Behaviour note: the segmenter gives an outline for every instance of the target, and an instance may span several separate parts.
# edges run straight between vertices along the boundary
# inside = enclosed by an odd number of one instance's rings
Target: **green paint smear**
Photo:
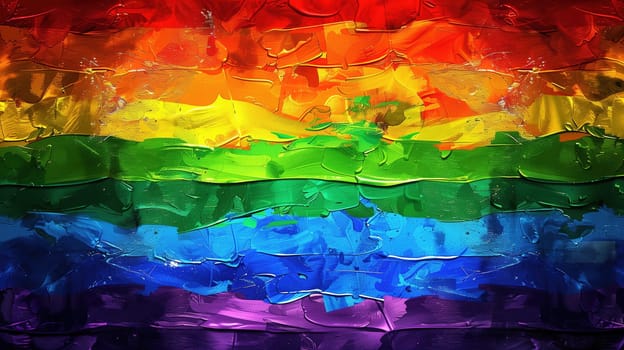
[[[296,137],[291,135],[286,134],[277,132],[272,132],[272,134],[276,135],[278,138],[283,139],[288,139],[293,140],[291,139],[296,139]]]
[[[465,182],[491,178],[523,178],[545,182],[585,183],[624,175],[624,141],[588,135],[573,141],[559,142],[559,134],[532,140],[524,140],[511,133],[499,133],[491,145],[470,150],[439,151],[436,142],[401,140],[390,143],[384,142],[377,131],[371,128],[350,126],[344,128],[347,137],[316,136],[291,142],[285,145],[265,142],[253,142],[250,149],[210,148],[191,145],[176,139],[150,139],[143,142],[128,141],[111,137],[98,137],[74,135],[55,136],[25,146],[0,148],[0,184],[35,185],[53,185],[79,183],[108,178],[133,181],[191,180],[195,181],[225,183],[280,179],[317,179],[386,186],[422,180]]]
[[[371,106],[370,101],[371,97],[369,96],[356,96],[353,100],[353,105],[348,109],[352,112],[358,113],[363,112],[370,108]]]
[[[280,227],[292,225],[296,225],[297,224],[297,220],[281,220],[279,221],[273,221],[268,224],[263,227],[267,228]]]
[[[181,232],[224,223],[230,218],[241,217],[270,208],[279,213],[300,216],[327,216],[331,211],[344,210],[356,217],[370,217],[380,212],[360,201],[364,197],[382,211],[410,217],[428,217],[446,221],[460,221],[477,219],[490,213],[559,209],[571,217],[580,219],[584,213],[606,206],[624,215],[624,179],[612,179],[593,183],[575,184],[539,183],[523,179],[498,179],[482,180],[468,183],[424,181],[389,187],[382,187],[316,180],[281,180],[231,184],[216,184],[187,181],[123,181],[107,179],[94,182],[74,185],[37,187],[15,186],[0,186],[0,215],[19,218],[38,211],[84,215],[126,227],[135,227],[142,224],[156,224],[174,226]],[[289,225],[288,220],[278,224]]]

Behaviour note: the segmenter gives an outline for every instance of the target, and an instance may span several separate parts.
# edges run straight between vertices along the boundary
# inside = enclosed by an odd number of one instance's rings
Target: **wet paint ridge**
[[[146,296],[140,295],[142,286],[127,285],[112,287],[97,287],[83,293],[72,293],[68,297],[81,301],[74,304],[85,306],[77,313],[90,312],[81,323],[77,322],[72,326],[93,329],[101,328],[106,320],[109,325],[128,326],[140,324],[181,329],[236,329],[250,331],[342,333],[348,329],[366,329],[373,332],[383,332],[402,330],[435,328],[465,329],[469,328],[536,329],[555,331],[575,330],[583,326],[588,330],[621,330],[621,325],[610,322],[594,308],[580,309],[592,302],[607,306],[600,296],[614,295],[619,290],[599,290],[584,295],[574,294],[560,297],[530,288],[516,289],[503,286],[485,285],[480,287],[489,295],[479,302],[442,299],[430,296],[407,299],[387,297],[379,301],[370,300],[330,313],[325,310],[322,297],[317,294],[306,297],[289,304],[273,305],[246,299],[234,293],[223,293],[211,296],[203,296],[176,288],[162,287]],[[17,288],[13,290],[5,290],[0,298],[13,309],[22,308],[23,313],[13,313],[8,321],[14,321],[4,329],[22,326],[22,330],[31,331],[43,326],[47,318],[28,301],[35,299],[42,309],[47,309],[58,296],[54,294],[45,296]],[[124,304],[134,311],[142,301],[153,307],[129,313],[115,306]],[[497,313],[497,300],[517,313]],[[431,308],[440,308],[446,310],[460,310],[463,312],[433,313],[427,311]],[[568,301],[559,305],[553,303],[548,308],[547,303],[558,299]],[[622,318],[621,303],[612,310]],[[71,330],[67,324],[57,324],[59,330]],[[21,323],[28,316],[36,322]],[[53,324],[59,321],[50,319]]]
[[[417,349],[425,346],[440,349],[455,349],[462,346],[493,348],[501,347],[521,349],[535,347],[551,349],[568,348],[565,344],[583,344],[598,349],[616,349],[623,340],[621,324],[612,320],[624,317],[621,299],[622,289],[586,290],[582,293],[562,296],[528,288],[519,289],[493,285],[480,286],[487,296],[480,301],[449,300],[431,296],[408,299],[387,297],[380,301],[367,300],[359,304],[332,312],[326,312],[321,295],[313,295],[288,304],[276,305],[245,299],[234,293],[223,293],[211,296],[203,296],[177,288],[163,287],[147,295],[141,295],[141,285],[95,287],[88,291],[65,295],[36,293],[17,288],[0,290],[0,301],[3,306],[3,317],[0,321],[0,345],[8,348],[21,347],[25,348],[56,349],[60,343],[70,343],[78,348],[170,348],[174,347],[227,349],[232,348],[281,349],[324,348],[339,349],[356,347],[363,350]]]
[[[353,216],[369,219],[380,212],[393,213],[408,217],[424,217],[453,222],[478,219],[492,213],[519,211],[544,211],[557,208],[570,217],[580,219],[582,215],[605,206],[620,214],[624,212],[624,179],[619,178],[583,184],[553,183],[540,183],[523,179],[499,178],[466,183],[433,181],[421,181],[389,187],[381,187],[341,182],[305,179],[260,181],[244,183],[217,184],[178,180],[155,181],[127,181],[108,179],[80,184],[60,186],[0,186],[0,215],[18,218],[33,212],[59,213],[86,216],[127,228],[135,228],[141,225],[162,225],[176,227],[180,233],[215,225],[237,217],[244,217],[270,208],[279,213],[303,217],[324,217],[335,211],[344,210]]]
[[[433,295],[449,299],[481,300],[483,293],[479,286],[489,284],[535,288],[553,293],[574,294],[586,288],[608,288],[624,285],[621,267],[624,247],[621,236],[613,227],[624,227],[624,218],[606,209],[586,214],[580,220],[573,220],[556,211],[544,213],[511,213],[495,214],[469,222],[447,223],[425,218],[407,218],[394,214],[382,213],[370,219],[352,217],[344,212],[335,212],[324,218],[303,218],[266,212],[256,214],[249,218],[234,219],[225,224],[180,235],[175,228],[161,225],[146,225],[132,230],[82,217],[45,213],[32,214],[21,220],[4,218],[1,223],[0,262],[7,267],[0,275],[0,288],[25,288],[35,291],[60,294],[79,292],[99,286],[139,284],[148,292],[163,286],[176,287],[204,295],[233,291],[247,298],[280,304],[288,303],[314,293],[323,293],[327,310],[339,309],[369,299],[378,299],[390,296],[405,298]],[[573,238],[566,235],[569,231],[582,233]]]
[[[575,133],[556,134],[533,140],[524,140],[514,133],[499,132],[491,145],[470,150],[445,150],[441,143],[400,140],[392,143],[383,142],[375,129],[366,129],[348,137],[318,136],[295,141],[287,145],[262,142],[253,143],[248,150],[221,148],[214,149],[188,144],[176,139],[151,139],[140,143],[109,137],[63,135],[34,142],[25,147],[8,147],[0,149],[0,184],[37,186],[79,183],[109,178],[121,180],[190,180],[202,182],[225,183],[278,179],[317,179],[386,186],[422,180],[465,182],[491,178],[526,178],[534,181],[583,183],[624,176],[624,141],[606,136]]]
[[[223,29],[234,32],[254,25],[265,30],[297,28],[334,23],[338,21],[350,21],[359,28],[395,30],[413,21],[435,21],[484,26],[488,29],[511,28],[516,27],[524,31],[533,28],[543,31],[556,29],[563,30],[562,20],[558,16],[572,22],[571,28],[581,27],[578,34],[565,29],[566,34],[576,39],[587,35],[585,26],[619,22],[617,4],[604,0],[582,4],[553,2],[546,4],[536,1],[509,1],[507,7],[514,10],[506,12],[496,3],[488,1],[479,1],[474,4],[467,0],[456,1],[444,0],[424,6],[420,3],[380,2],[372,0],[352,1],[341,1],[313,4],[298,0],[294,1],[280,0],[269,3],[247,4],[241,0],[229,2],[219,1],[208,3],[193,1],[183,6],[169,0],[131,3],[123,6],[113,0],[104,0],[96,6],[72,2],[68,0],[56,0],[44,3],[30,3],[26,6],[10,6],[2,16],[3,24],[18,27],[35,27],[45,33],[45,29],[76,33],[87,33],[109,29],[119,29],[131,27],[164,28],[179,28],[198,27],[206,29],[206,11],[210,12],[211,21],[222,22]],[[583,16],[601,18],[600,22],[596,24]],[[64,18],[66,22],[59,22],[58,18]],[[559,10],[558,15],[553,14],[553,10]],[[47,21],[37,21],[41,16]],[[45,36],[37,32],[38,36]]]
[[[369,96],[344,97],[324,96],[344,99],[343,104],[352,106],[342,111],[336,106],[312,105],[306,110],[289,114],[280,114],[254,103],[218,96],[208,105],[196,105],[152,99],[140,99],[134,102],[123,102],[123,107],[111,107],[112,112],[96,114],[71,114],[66,111],[68,103],[76,110],[89,110],[95,102],[91,100],[70,101],[66,95],[40,103],[53,105],[55,109],[28,107],[12,101],[4,102],[0,99],[0,110],[4,110],[3,118],[0,122],[0,147],[23,145],[33,141],[60,134],[71,135],[111,136],[134,141],[142,141],[153,138],[177,138],[188,143],[211,147],[247,148],[250,141],[285,143],[312,136],[339,136],[347,126],[360,127],[364,123],[376,124],[386,140],[406,139],[447,143],[457,150],[490,144],[497,131],[517,132],[521,137],[529,139],[564,131],[582,131],[588,128],[602,128],[608,135],[624,137],[624,125],[620,125],[624,115],[624,99],[609,89],[613,96],[596,101],[580,97],[543,94],[523,109],[506,109],[498,111],[467,111],[443,118],[429,116],[421,100],[408,102],[399,100],[385,101],[374,104]],[[367,79],[375,82],[396,80],[401,76],[418,79],[408,66],[401,66],[357,79],[364,86]],[[447,77],[449,81],[462,80],[477,85],[485,77],[477,75],[463,75]],[[312,118],[307,115],[315,111],[319,116]],[[60,122],[58,116],[64,116],[64,122]],[[126,77],[134,82],[137,77]],[[2,130],[10,131],[4,137]],[[358,90],[367,90],[362,85]],[[202,84],[212,84],[209,80]]]

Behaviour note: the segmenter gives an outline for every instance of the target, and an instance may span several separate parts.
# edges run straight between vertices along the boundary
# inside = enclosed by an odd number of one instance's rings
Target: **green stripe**
[[[424,181],[389,187],[380,187],[314,180],[282,180],[232,184],[214,184],[186,181],[165,181],[159,182],[133,181],[129,182],[110,179],[78,185],[38,187],[0,186],[0,216],[22,217],[32,210],[84,215],[126,227],[148,224],[176,226],[181,232],[213,225],[233,216],[241,216],[268,208],[274,208],[281,213],[302,216],[323,216],[332,211],[343,210],[354,216],[369,217],[378,213],[360,203],[360,198],[366,198],[382,211],[412,217],[429,217],[447,221],[473,220],[490,213],[516,211],[531,211],[559,208],[569,215],[578,218],[584,213],[605,205],[614,209],[619,213],[624,213],[624,178],[577,185],[534,182],[522,179],[496,179],[462,183]]]
[[[462,182],[491,178],[516,178],[523,177],[537,181],[582,183],[623,176],[624,143],[620,140],[589,135],[575,141],[559,142],[559,134],[528,141],[522,140],[509,133],[499,133],[496,142],[489,146],[468,150],[440,151],[433,142],[403,141],[374,143],[328,136],[307,138],[285,145],[262,142],[253,143],[250,150],[221,148],[213,149],[186,144],[176,139],[152,139],[141,142],[136,142],[112,138],[67,135],[48,138],[23,147],[0,148],[0,184],[47,185],[77,183],[107,178],[123,180],[190,180],[204,182],[225,183],[280,179],[318,179],[386,186],[421,180],[432,180]]]

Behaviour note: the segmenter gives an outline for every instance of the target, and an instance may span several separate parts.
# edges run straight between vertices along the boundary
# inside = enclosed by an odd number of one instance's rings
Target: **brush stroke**
[[[391,350],[419,348],[430,346],[439,349],[454,349],[465,346],[487,348],[508,347],[521,349],[535,347],[550,349],[569,349],[568,344],[578,344],[577,348],[615,349],[623,341],[621,332],[624,307],[620,300],[622,289],[586,290],[581,293],[563,296],[527,288],[520,289],[491,285],[480,286],[488,296],[479,302],[448,300],[430,296],[410,299],[386,298],[382,301],[368,301],[333,312],[326,312],[320,295],[313,295],[285,305],[274,305],[242,298],[232,293],[204,296],[173,288],[161,288],[147,295],[140,295],[141,286],[121,286],[97,287],[88,291],[66,295],[33,293],[23,289],[8,289],[0,291],[0,301],[3,306],[0,321],[0,346],[57,349],[60,344],[70,343],[77,348],[126,348],[130,347],[171,348],[175,347],[224,349],[253,347],[258,349],[347,348]]]
[[[624,180],[620,178],[583,184],[553,183],[539,183],[522,179],[506,179],[502,178],[464,183],[424,181],[389,187],[382,187],[316,180],[278,180],[231,184],[217,184],[175,180],[153,182],[141,181],[124,181],[108,179],[75,185],[34,187],[30,186],[0,186],[0,215],[18,218],[33,212],[61,213],[86,216],[128,228],[144,225],[162,225],[175,227],[182,232],[215,225],[235,217],[242,217],[271,208],[280,213],[293,215],[301,218],[325,216],[336,211],[345,210],[352,216],[370,218],[380,211],[408,217],[423,217],[453,222],[478,219],[486,215],[499,212],[560,210],[566,215],[576,218],[605,206],[620,214],[624,213]]]
[[[492,178],[525,178],[536,181],[584,183],[622,176],[624,172],[624,143],[618,139],[596,135],[569,133],[557,134],[533,140],[521,140],[516,134],[500,132],[490,146],[467,150],[440,150],[436,142],[399,141],[389,144],[382,142],[376,128],[355,128],[352,139],[319,136],[295,141],[286,146],[262,142],[252,143],[250,150],[224,149],[213,149],[191,145],[175,139],[151,139],[140,143],[108,137],[60,136],[34,142],[25,147],[6,147],[0,149],[0,184],[33,185],[54,185],[78,183],[110,178],[121,180],[187,180],[224,183],[274,179],[300,179],[307,178],[386,186],[423,180],[464,182]]]
[[[535,288],[555,293],[577,293],[586,287],[607,288],[624,283],[621,273],[621,239],[612,227],[623,227],[623,219],[606,210],[586,214],[582,221],[570,220],[556,211],[532,215],[519,213],[495,214],[474,222],[444,223],[429,219],[410,219],[391,214],[381,214],[370,219],[354,218],[340,212],[332,213],[328,218],[306,219],[267,213],[257,215],[250,219],[235,219],[226,224],[181,235],[173,227],[148,225],[130,231],[86,218],[44,213],[34,214],[21,221],[3,219],[0,260],[6,268],[0,276],[0,288],[16,287],[61,294],[83,291],[96,286],[138,284],[145,286],[147,292],[162,286],[173,286],[206,295],[229,291],[239,293],[247,298],[263,300],[273,303],[288,303],[313,293],[323,293],[328,310],[340,309],[368,298],[376,299],[391,296],[408,298],[425,295],[437,295],[444,298],[478,300],[484,296],[479,285],[490,284]],[[576,231],[583,237],[571,239],[565,232]]]

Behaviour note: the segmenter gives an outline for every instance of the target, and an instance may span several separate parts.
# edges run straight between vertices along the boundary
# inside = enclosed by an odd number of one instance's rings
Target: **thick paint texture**
[[[0,214],[18,219],[30,213],[51,212],[85,216],[130,228],[140,225],[165,225],[174,227],[181,232],[224,223],[233,218],[242,217],[272,208],[277,213],[306,217],[324,217],[334,212],[343,210],[353,217],[370,218],[381,212],[416,218],[431,218],[448,222],[479,219],[487,214],[520,211],[533,213],[557,208],[569,217],[578,219],[585,213],[595,211],[604,206],[619,214],[624,213],[624,193],[620,190],[624,184],[621,178],[583,184],[538,183],[522,179],[501,178],[471,182],[422,181],[388,187],[383,187],[317,180],[281,180],[228,184],[203,183],[188,181],[160,181],[156,182],[104,180],[75,185],[34,187],[30,186],[0,186]]]
[[[70,343],[77,348],[120,348],[134,347],[167,348],[182,346],[186,348],[202,348],[207,344],[219,349],[239,348],[284,349],[318,348],[322,349],[351,348],[355,346],[360,349],[417,349],[427,347],[451,349],[463,346],[493,348],[501,346],[513,348],[587,348],[616,349],[622,340],[621,333],[610,318],[622,316],[621,290],[607,290],[564,296],[555,296],[528,288],[521,289],[487,285],[481,287],[487,296],[480,302],[450,300],[433,297],[422,297],[409,300],[389,297],[381,301],[368,300],[354,306],[327,313],[320,297],[309,297],[287,304],[274,305],[242,298],[232,293],[204,296],[172,288],[162,288],[148,296],[137,295],[141,287],[96,287],[87,292],[71,294],[62,298],[37,294],[21,289],[7,291],[0,296],[3,306],[3,326],[15,332],[0,339],[1,345],[55,349],[60,344]],[[601,331],[583,331],[600,325]],[[232,325],[232,329],[224,330],[222,324]]]
[[[462,349],[620,349],[624,341],[624,260],[624,5],[621,1],[449,0],[406,1],[396,0],[134,0],[130,1],[16,0],[0,2],[0,347],[54,349]]]
[[[622,283],[621,266],[621,236],[610,228],[624,224],[624,218],[614,216],[611,211],[603,209],[574,221],[555,211],[532,214],[494,214],[478,220],[450,223],[429,219],[413,219],[382,212],[369,219],[351,217],[343,212],[335,212],[324,218],[303,218],[287,215],[276,215],[270,211],[231,221],[225,224],[180,235],[175,228],[161,225],[142,225],[130,230],[80,217],[44,213],[27,215],[20,226],[13,220],[3,220],[3,230],[13,234],[3,236],[0,245],[5,247],[0,257],[6,264],[16,263],[20,270],[9,269],[0,276],[0,286],[26,288],[60,294],[80,292],[96,286],[127,284],[142,284],[150,291],[158,286],[172,286],[203,294],[236,292],[250,299],[259,299],[274,303],[287,303],[313,293],[324,293],[327,311],[361,302],[365,298],[382,299],[386,296],[409,298],[433,294],[452,299],[480,300],[484,292],[478,286],[485,284],[528,287],[560,294],[573,294],[587,288],[610,288],[615,283]],[[36,261],[30,261],[32,254],[41,257]]]
[[[579,133],[563,133],[532,140],[519,139],[516,134],[500,132],[492,145],[469,150],[449,150],[441,143],[415,141],[398,141],[388,144],[382,141],[374,128],[355,128],[356,134],[345,138],[321,136],[294,141],[286,146],[262,142],[252,144],[250,149],[210,148],[191,145],[176,139],[151,139],[144,142],[133,142],[110,137],[62,136],[41,140],[24,147],[0,148],[0,165],[5,170],[0,175],[0,183],[10,185],[57,185],[91,181],[107,178],[122,180],[186,180],[223,183],[281,179],[300,179],[307,178],[384,186],[423,180],[463,182],[494,178],[526,178],[534,181],[584,183],[624,176],[624,143],[618,139],[601,135],[601,130],[592,130],[597,136]]]

